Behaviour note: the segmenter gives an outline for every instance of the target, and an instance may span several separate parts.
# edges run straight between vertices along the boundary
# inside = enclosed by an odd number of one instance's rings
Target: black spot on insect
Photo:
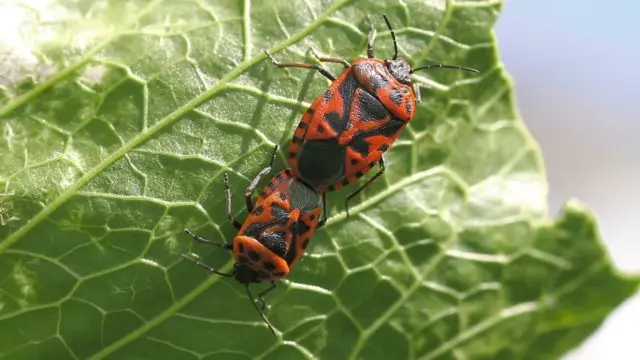
[[[324,133],[324,127],[320,124],[318,124],[316,130],[319,133]]]
[[[302,129],[306,129],[307,127],[307,123],[305,122],[299,122],[298,127],[298,128]]]
[[[413,112],[413,108],[411,104],[412,103],[407,102],[405,105],[407,113],[410,114]]]
[[[247,252],[248,257],[254,262],[256,262],[260,260],[260,254],[255,251],[251,250]]]
[[[290,152],[289,154],[289,158],[295,158],[297,155],[297,153],[295,152]]]
[[[249,262],[249,259],[247,257],[243,256],[239,256],[237,260],[237,262],[241,264],[245,264]]]
[[[238,248],[239,252],[244,253],[244,247],[243,243],[239,242],[238,244]]]
[[[313,108],[309,107],[306,111],[307,114],[312,115],[316,112],[315,111]]]
[[[292,142],[295,143],[301,143],[303,139],[297,136],[293,136],[292,138]]]
[[[403,97],[398,88],[393,88],[390,93],[389,96],[391,100],[394,104],[399,105],[402,103]]]
[[[267,195],[268,194],[264,191],[261,191],[259,195],[262,197],[266,197]]]
[[[369,168],[373,168],[375,166],[375,162],[371,162],[368,164]]]
[[[363,173],[358,171],[359,172],[356,172],[355,176],[358,178],[362,177],[364,175]]]
[[[326,90],[323,95],[324,99],[328,101],[331,100],[331,99],[333,95],[332,91],[328,90]]]
[[[314,214],[311,214],[310,216],[310,220],[312,220],[312,221],[316,219],[314,218],[316,218]]]
[[[407,88],[403,87],[401,87],[400,90],[403,94],[408,94],[409,92]]]
[[[287,196],[285,193],[279,193],[279,197],[281,201],[286,201],[288,197]]]
[[[382,144],[379,149],[382,152],[384,152],[388,150],[389,146],[388,144]]]
[[[267,271],[272,272],[276,267],[271,261],[267,261],[263,263],[263,266]]]
[[[305,250],[307,247],[309,243],[309,240],[311,239],[305,239],[302,244],[302,245],[303,250]]]
[[[359,160],[355,158],[352,158],[350,162],[351,162],[351,165],[357,165],[359,162]]]
[[[253,210],[252,214],[255,216],[260,216],[263,212],[264,211],[264,207],[263,205],[259,205]]]

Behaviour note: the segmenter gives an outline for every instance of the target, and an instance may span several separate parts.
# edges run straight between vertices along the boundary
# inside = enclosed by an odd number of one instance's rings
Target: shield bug
[[[316,70],[332,82],[324,94],[316,98],[304,114],[295,131],[289,147],[289,165],[294,176],[323,194],[327,191],[337,190],[356,181],[378,164],[381,169],[345,199],[345,207],[348,216],[348,202],[386,171],[383,155],[396,140],[409,121],[415,116],[416,106],[421,100],[418,84],[411,82],[411,74],[417,71],[438,68],[443,68],[478,72],[478,70],[466,67],[442,64],[434,64],[413,68],[403,59],[399,57],[395,33],[387,17],[382,15],[393,39],[394,53],[392,59],[380,59],[375,57],[373,47],[377,31],[367,16],[370,27],[367,45],[367,58],[358,58],[350,62],[341,58],[324,57],[312,50],[313,54],[321,62],[342,64],[345,68],[338,77],[334,77],[327,69],[320,65],[291,62],[279,62],[266,51],[266,54],[273,64],[281,68],[294,67]]]
[[[231,207],[231,191],[227,174],[224,174],[226,205],[226,210],[231,223],[239,230],[231,244],[208,240],[196,235],[188,229],[183,230],[197,242],[216,246],[232,252],[236,263],[231,273],[223,273],[201,262],[192,256],[184,254],[182,256],[208,271],[221,276],[233,278],[245,286],[247,295],[264,322],[275,335],[275,331],[264,313],[266,306],[264,296],[275,288],[277,280],[287,276],[296,262],[302,257],[311,237],[318,228],[324,225],[326,218],[320,219],[321,198],[317,192],[295,178],[289,169],[285,169],[272,178],[258,196],[254,204],[252,195],[261,179],[270,172],[276,155],[277,145],[273,153],[270,164],[257,175],[246,189],[245,198],[248,215],[243,224],[233,218]],[[254,297],[249,288],[249,284],[270,281],[272,285]],[[256,297],[260,303],[260,308],[256,303]]]

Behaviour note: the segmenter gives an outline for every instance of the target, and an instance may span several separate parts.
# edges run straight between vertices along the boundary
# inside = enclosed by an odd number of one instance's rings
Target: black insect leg
[[[325,224],[327,220],[327,216],[326,199],[326,193],[323,192],[321,196],[322,196],[322,203],[323,213],[323,217],[319,222],[316,228],[317,229],[318,229],[325,225]]]
[[[226,174],[225,172],[224,174],[225,192],[226,204],[226,208],[227,214],[229,219],[235,228],[236,227],[238,230],[242,228],[242,224],[233,217],[232,213],[231,190],[227,172]]]
[[[296,62],[282,63],[277,61],[272,55],[265,51],[265,53],[274,65],[280,67],[280,68],[293,67],[312,69],[317,71],[330,80],[334,82],[335,78],[328,70],[323,67],[319,65],[309,64]]]
[[[276,287],[276,283],[274,282],[272,282],[271,286],[268,288],[259,293],[257,297],[260,303],[260,304],[262,311],[265,311],[267,306],[265,301],[264,296],[266,295]]]
[[[312,48],[311,51],[314,56],[319,60],[322,62],[338,63],[343,65],[346,69],[352,65],[346,60],[338,57],[327,57],[323,56],[316,51],[316,50]]]
[[[375,180],[385,172],[385,165],[384,158],[381,158],[378,163],[380,167],[380,170],[364,184],[354,192],[349,195],[345,200],[345,208],[347,216],[348,217],[350,216],[349,211],[349,202],[352,198],[356,196],[366,188]]]
[[[232,245],[230,244],[212,241],[196,235],[196,234],[189,230],[190,229],[184,228],[184,232],[189,235],[196,241],[200,243],[216,246],[222,248],[226,250],[230,250],[232,249]]]
[[[252,194],[255,189],[258,185],[261,179],[271,171],[277,154],[278,144],[274,148],[272,155],[271,160],[268,166],[262,169],[259,174],[255,177],[247,188],[245,194],[246,207],[248,212],[253,211],[254,205],[252,198]]]
[[[247,295],[249,298],[252,304],[262,319],[268,327],[271,332],[276,336],[276,333],[273,327],[264,313],[258,306],[256,302],[249,289],[248,283],[245,287]],[[270,288],[270,289],[276,286],[275,285],[275,284]],[[261,295],[264,296],[264,292],[262,292]],[[264,300],[262,300],[263,302],[264,304]]]
[[[184,254],[180,255],[186,259],[194,263],[200,267],[208,271],[224,277],[231,277],[234,275],[220,272],[203,263],[198,260],[193,258],[188,255]]]

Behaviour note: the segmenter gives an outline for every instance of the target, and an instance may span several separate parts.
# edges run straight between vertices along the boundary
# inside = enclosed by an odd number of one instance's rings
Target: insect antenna
[[[440,64],[433,64],[429,65],[423,66],[412,69],[411,69],[410,73],[413,73],[420,70],[430,69],[437,68],[444,68],[449,69],[462,70],[472,72],[479,73],[479,70],[473,68],[454,65]]]
[[[390,31],[391,36],[393,41],[394,51],[394,55],[391,59],[396,60],[398,57],[398,50],[395,33],[386,15],[383,15],[384,21],[385,19],[386,24]]]

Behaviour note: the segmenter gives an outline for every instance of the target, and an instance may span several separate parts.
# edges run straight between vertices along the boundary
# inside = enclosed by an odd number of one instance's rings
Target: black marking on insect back
[[[263,264],[263,266],[267,271],[272,272],[276,268],[274,263],[270,261],[265,261]]]
[[[358,173],[357,171],[355,175],[357,179],[358,178],[359,178],[363,176],[364,174],[362,172],[358,171]]]
[[[261,244],[262,244],[272,252],[282,258],[285,254],[287,247],[285,239],[285,234],[281,232],[266,232],[259,240]]]
[[[310,220],[313,220],[311,221],[315,220],[315,215],[313,214],[310,215]]]
[[[312,116],[315,112],[315,109],[311,107],[309,107],[308,109],[307,107],[306,113]]]
[[[318,124],[316,130],[319,133],[324,133],[324,126],[323,128],[322,124]]]
[[[389,96],[389,97],[393,103],[397,105],[401,105],[403,100],[403,97],[398,88],[394,88],[390,91]]]
[[[331,100],[333,96],[333,91],[332,93],[331,89],[327,89],[324,93],[323,96],[326,101],[327,101]]]
[[[303,221],[299,221],[301,220],[298,221],[292,225],[292,231],[297,234],[303,234],[309,231],[310,229],[308,225]]]
[[[343,107],[342,111],[343,117],[342,121],[343,121],[342,129],[347,128],[350,124],[349,114],[353,98],[353,95],[358,84],[354,74],[351,72],[338,87],[339,92],[343,103]]]
[[[289,158],[295,158],[297,155],[297,153],[295,152],[290,152],[289,154]]]
[[[248,257],[254,262],[256,262],[260,260],[260,255],[258,252],[251,250],[250,249],[247,253]]]
[[[364,157],[368,156],[369,154],[369,150],[370,144],[364,140],[366,139],[366,138],[362,136],[357,136],[352,139],[352,140],[349,145],[352,150],[360,154]],[[352,159],[352,163],[353,165],[353,160],[356,160],[356,164],[359,162],[355,159]]]
[[[321,141],[317,140],[311,141],[306,141],[298,158],[298,169],[302,179],[309,185],[313,187],[329,184],[339,179],[341,179],[344,173],[344,160],[346,151],[345,147],[338,144],[336,139],[330,139]]]
[[[396,118],[393,118],[382,126],[375,129],[357,134],[350,143],[350,148],[365,157],[369,155],[370,145],[366,140],[370,136],[380,135],[389,138],[396,134],[406,123]],[[383,152],[387,150],[389,145],[385,144],[382,144],[379,149]]]
[[[357,97],[358,103],[359,115],[358,113],[359,120],[367,122],[370,121],[380,121],[384,119],[389,115],[388,111],[379,100],[372,95],[366,91],[359,92]]]
[[[356,158],[351,158],[351,162],[350,160],[351,165],[357,165],[359,162],[360,161]]]
[[[287,201],[287,197],[288,198],[286,194],[284,193],[279,193],[279,196],[280,200],[284,202],[285,201]]]
[[[290,265],[295,261],[297,254],[297,245],[298,245],[296,240],[298,232],[297,225],[300,222],[296,222],[294,225],[295,228],[294,233],[294,238],[290,245],[288,250],[284,256],[283,257],[287,264]]]
[[[261,191],[260,194],[261,197],[266,197],[267,195],[268,194],[264,191]]]
[[[244,246],[242,242],[239,242],[238,244],[238,248],[241,253],[244,253]]]
[[[379,150],[382,152],[384,152],[388,150],[389,146],[388,144],[384,144],[380,146]],[[374,163],[372,163],[371,166],[372,168],[374,165]]]
[[[292,138],[292,142],[294,143],[298,143],[298,144],[302,142],[303,139],[297,136],[293,136]]]
[[[307,123],[302,121],[298,123],[298,128],[302,129],[306,129],[307,127]]]
[[[348,123],[342,120],[342,119],[336,111],[333,111],[326,113],[323,117],[325,121],[329,124],[334,131],[339,134],[340,133],[344,130],[347,124]]]
[[[413,110],[413,108],[411,104],[412,103],[407,102],[406,104],[405,102],[405,107],[408,114],[412,114]]]
[[[369,168],[373,168],[374,167],[376,163],[375,162],[371,162],[368,164]],[[381,150],[382,152],[386,151],[386,148],[385,150]],[[382,145],[385,146],[386,146],[386,144]]]
[[[264,210],[264,206],[262,205],[260,205],[253,209],[252,215],[256,216],[260,216],[263,212]]]

